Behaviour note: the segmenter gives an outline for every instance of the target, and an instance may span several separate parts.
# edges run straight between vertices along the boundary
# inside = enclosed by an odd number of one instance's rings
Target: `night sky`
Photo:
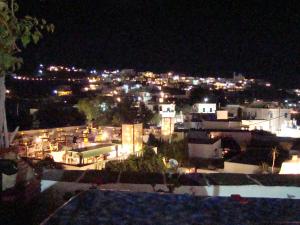
[[[39,63],[53,63],[102,69],[107,68],[133,68],[139,70],[150,70],[158,72],[162,72],[171,70],[203,76],[213,74],[230,76],[233,71],[242,72],[251,76],[267,79],[280,84],[283,80],[287,84],[300,85],[299,79],[300,65],[300,2],[296,1],[215,1],[211,0],[203,1],[181,0],[109,0],[105,1],[95,0],[27,0],[20,2],[21,12],[41,17],[55,24],[56,29],[54,34],[48,35],[36,46],[28,48],[23,54],[25,62],[24,69],[28,71]]]

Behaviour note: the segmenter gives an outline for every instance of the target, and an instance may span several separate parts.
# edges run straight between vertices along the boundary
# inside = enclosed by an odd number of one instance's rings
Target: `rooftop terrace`
[[[188,195],[182,195],[147,193],[90,190],[80,194],[68,202],[43,223],[43,225],[62,225],[66,224],[81,225],[114,224],[218,224],[279,224],[300,223],[300,200],[282,199],[247,198],[247,199],[234,196],[230,198],[214,197],[205,198]]]

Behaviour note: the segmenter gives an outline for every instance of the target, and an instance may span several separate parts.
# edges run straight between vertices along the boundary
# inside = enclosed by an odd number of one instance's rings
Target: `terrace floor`
[[[118,224],[198,224],[279,224],[300,223],[300,200],[282,199],[248,198],[247,199],[236,197],[227,198],[215,197],[204,198],[187,195],[159,194],[155,193],[140,193],[113,191],[90,190],[80,194],[68,202],[53,215],[44,222],[43,225],[64,225],[68,224],[77,225]]]

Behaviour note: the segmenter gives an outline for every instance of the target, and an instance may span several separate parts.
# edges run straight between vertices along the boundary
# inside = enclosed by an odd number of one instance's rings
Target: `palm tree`
[[[271,152],[272,160],[272,175],[274,172],[274,168],[276,157],[278,156],[279,152],[277,149],[277,147],[273,147]]]
[[[269,167],[268,163],[264,162],[262,162],[260,167],[261,169],[261,173],[265,174],[269,172]]]

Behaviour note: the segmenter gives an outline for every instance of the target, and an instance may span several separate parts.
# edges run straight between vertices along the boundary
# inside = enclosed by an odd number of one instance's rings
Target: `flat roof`
[[[99,143],[99,144],[92,146],[85,147],[81,148],[80,147],[78,148],[67,150],[69,151],[81,153],[87,151],[98,149],[108,147],[114,146],[116,144],[104,144]]]
[[[220,138],[188,138],[188,143],[199,144],[212,144],[217,142]]]

